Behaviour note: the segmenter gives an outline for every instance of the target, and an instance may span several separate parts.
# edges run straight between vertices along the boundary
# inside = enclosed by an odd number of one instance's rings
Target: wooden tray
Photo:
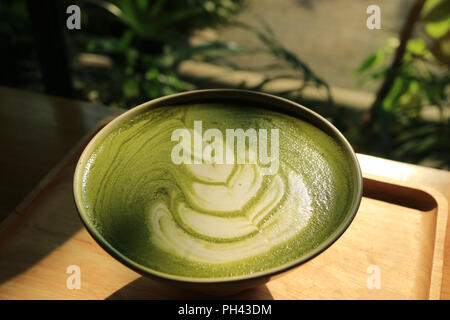
[[[316,258],[265,285],[228,298],[241,299],[439,299],[441,290],[444,244],[448,214],[446,199],[436,191],[420,186],[407,186],[398,181],[364,174],[364,195],[360,209],[353,223],[341,238],[327,250]],[[84,228],[76,212],[72,194],[72,182],[74,169],[84,145],[104,123],[102,123],[86,137],[12,214],[0,227],[0,299],[185,299],[208,298],[195,293],[179,291],[142,277],[122,265],[111,257],[97,245]],[[79,266],[81,271],[81,289],[67,289],[66,283],[69,276],[66,269],[73,264]],[[370,286],[374,278],[379,270],[379,289]]]

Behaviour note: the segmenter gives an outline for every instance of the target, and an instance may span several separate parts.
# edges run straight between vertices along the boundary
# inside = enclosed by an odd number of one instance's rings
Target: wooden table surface
[[[4,87],[0,87],[0,140],[1,144],[0,161],[0,193],[2,197],[0,204],[0,221],[4,219],[26,196],[39,182],[89,130],[101,119],[120,113],[119,109],[95,105],[88,103],[54,97],[17,90]]]
[[[100,120],[121,113],[119,109],[27,92],[8,88],[0,87],[0,135],[2,150],[0,154],[0,192],[2,196],[0,204],[0,221],[13,212],[16,207],[36,186],[39,182],[64,156]],[[364,155],[358,155],[362,169],[367,173],[403,181],[407,184],[420,184],[438,191],[450,202],[450,172],[436,169],[402,163]],[[445,242],[445,251],[443,281],[441,299],[450,299],[450,227],[447,225],[447,236]]]

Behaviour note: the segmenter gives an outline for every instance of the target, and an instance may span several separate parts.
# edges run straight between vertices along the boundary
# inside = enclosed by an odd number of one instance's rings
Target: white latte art
[[[203,164],[199,165],[185,165],[194,178],[191,183],[180,182],[181,190],[186,197],[186,201],[177,202],[174,208],[169,208],[167,204],[161,201],[152,204],[148,210],[148,225],[153,243],[160,248],[178,256],[195,262],[216,264],[237,261],[265,253],[296,236],[307,224],[312,214],[311,199],[306,186],[301,177],[292,170],[269,177],[260,176],[258,166],[249,164],[237,165],[214,165]],[[263,178],[272,180],[263,189]]]

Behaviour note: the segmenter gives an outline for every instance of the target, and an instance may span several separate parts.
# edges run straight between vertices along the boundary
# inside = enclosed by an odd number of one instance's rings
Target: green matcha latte
[[[82,202],[89,218],[108,243],[124,255],[143,266],[166,274],[199,278],[219,278],[246,275],[276,267],[294,260],[310,252],[331,235],[347,216],[354,190],[351,165],[344,151],[334,139],[313,125],[288,115],[242,105],[205,103],[201,104],[163,107],[152,109],[125,121],[100,140],[85,165],[81,188]],[[171,139],[173,132],[178,129],[193,130],[195,121],[202,121],[203,130],[214,128],[224,132],[229,128],[279,130],[279,163],[274,174],[261,174],[262,163],[226,164],[209,163],[195,164],[175,164],[170,156],[178,142]]]

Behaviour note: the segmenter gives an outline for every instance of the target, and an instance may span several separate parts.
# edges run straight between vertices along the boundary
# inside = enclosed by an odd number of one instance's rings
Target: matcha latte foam
[[[123,122],[100,140],[85,165],[81,186],[81,195],[84,208],[89,218],[106,241],[118,251],[140,265],[166,274],[199,278],[219,278],[246,275],[283,265],[308,253],[328,238],[344,220],[351,204],[353,191],[351,166],[345,152],[334,139],[313,125],[288,115],[246,105],[201,103],[186,105],[161,107],[149,110]],[[279,163],[274,174],[261,174],[262,163],[228,164],[174,164],[171,157],[172,150],[179,143],[170,139],[175,129],[193,130],[195,121],[202,121],[203,130],[214,128],[224,133],[229,129],[279,129]]]

